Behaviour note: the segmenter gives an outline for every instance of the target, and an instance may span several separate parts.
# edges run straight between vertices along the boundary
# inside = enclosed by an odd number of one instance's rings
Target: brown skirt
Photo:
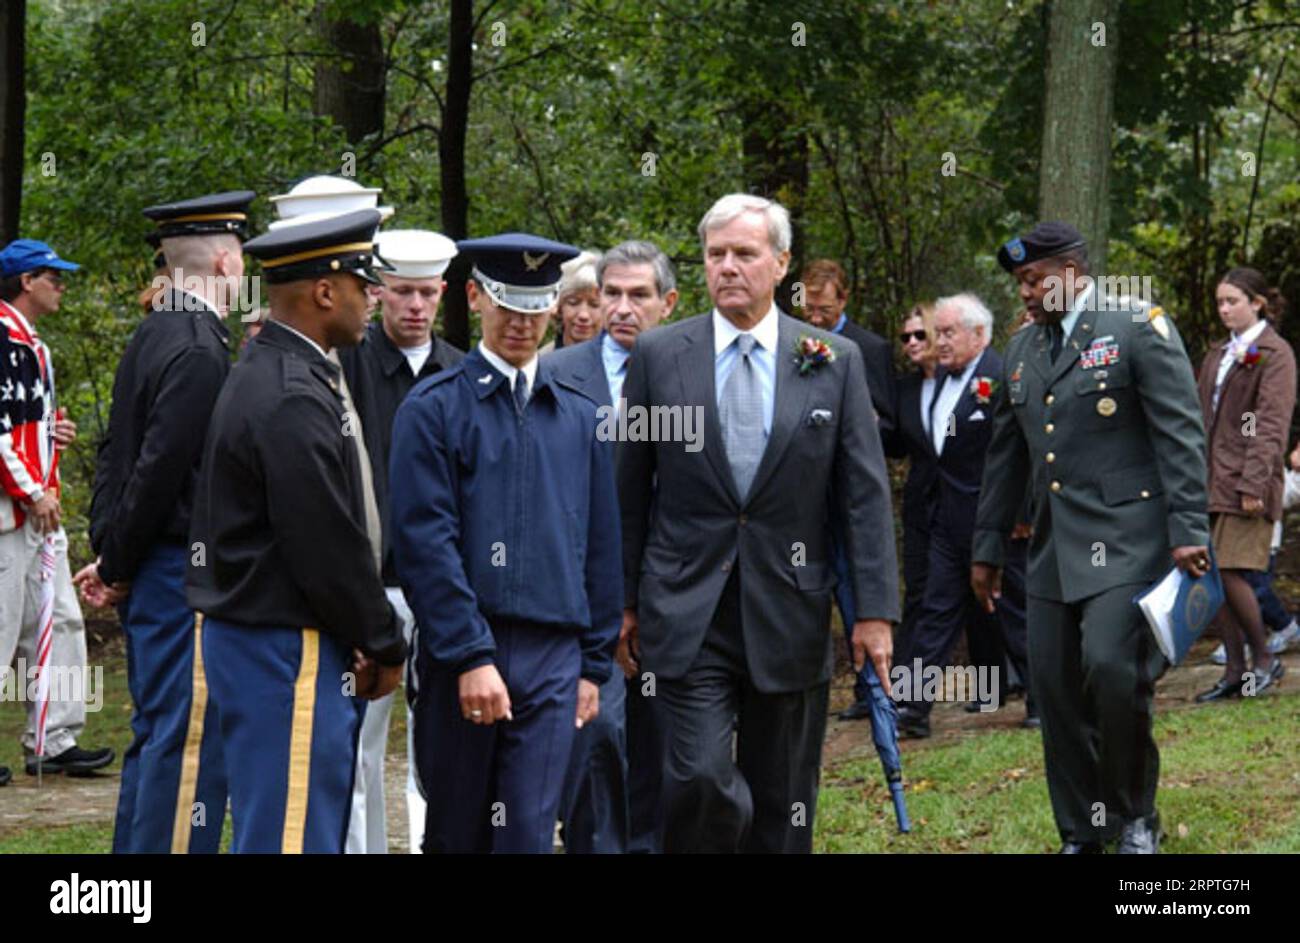
[[[1269,561],[1274,524],[1264,516],[1255,517],[1219,512],[1211,515],[1211,540],[1219,569],[1268,571]]]

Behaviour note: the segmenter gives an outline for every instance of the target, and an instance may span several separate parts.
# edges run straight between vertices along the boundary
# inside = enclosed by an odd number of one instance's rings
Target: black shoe
[[[1244,680],[1230,681],[1225,677],[1216,682],[1212,688],[1197,695],[1194,699],[1196,703],[1205,703],[1219,700],[1237,698],[1241,697]]]
[[[1122,829],[1116,854],[1157,854],[1161,835],[1158,813],[1152,815],[1150,819],[1143,818],[1135,819],[1125,823]]]
[[[929,717],[911,708],[899,711],[898,732],[900,739],[922,739],[927,738],[931,735]]]
[[[1258,695],[1281,680],[1285,672],[1285,666],[1279,657],[1275,656],[1270,670],[1264,673],[1254,672],[1255,682],[1254,694]]]
[[[0,766],[0,787],[8,784],[12,778],[12,773],[8,767]]]
[[[976,700],[968,701],[962,710],[972,714],[984,712],[991,712],[999,710],[1005,704],[1005,700],[993,701],[994,705],[991,711],[986,711],[985,709],[987,702],[983,702]]]
[[[1098,854],[1103,853],[1104,849],[1101,843],[1097,842],[1083,842],[1065,841],[1059,850],[1058,854]]]
[[[928,719],[928,714],[922,711],[910,703],[904,703],[896,705],[896,711],[899,723],[912,722]]]
[[[1036,714],[1027,714],[1022,721],[1020,727],[1027,729],[1041,729],[1041,718]]]
[[[859,720],[869,718],[872,712],[872,706],[870,701],[862,700],[854,703],[837,715],[839,720],[846,721]]]
[[[90,751],[74,746],[56,756],[46,757],[40,763],[42,773],[53,773],[64,772],[71,776],[83,776],[112,763],[116,757],[111,747]],[[26,771],[28,775],[37,775],[37,757],[28,754],[25,759]]]

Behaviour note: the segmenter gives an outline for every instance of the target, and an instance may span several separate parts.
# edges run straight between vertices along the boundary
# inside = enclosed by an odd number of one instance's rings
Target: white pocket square
[[[807,424],[816,426],[828,424],[832,421],[833,415],[832,411],[827,409],[815,409],[810,412]]]
[[[981,421],[986,419],[986,417],[982,410],[977,410],[968,417],[968,421],[974,422],[975,421]]]

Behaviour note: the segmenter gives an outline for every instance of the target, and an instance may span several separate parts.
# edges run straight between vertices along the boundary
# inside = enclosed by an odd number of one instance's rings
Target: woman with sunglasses
[[[897,387],[897,426],[883,438],[886,454],[893,458],[908,458],[909,467],[902,498],[904,601],[901,628],[895,646],[895,664],[908,664],[909,646],[926,583],[929,542],[929,515],[933,501],[937,472],[928,421],[935,390],[936,353],[934,348],[933,311],[929,304],[917,304],[904,320],[899,338],[905,360],[910,369],[899,376]]]

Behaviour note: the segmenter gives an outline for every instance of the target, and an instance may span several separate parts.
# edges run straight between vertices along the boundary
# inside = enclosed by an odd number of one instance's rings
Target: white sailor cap
[[[287,226],[319,221],[334,216],[362,209],[379,209],[383,221],[395,214],[391,206],[377,206],[381,188],[365,187],[347,178],[325,175],[317,175],[302,180],[287,193],[269,197],[280,217],[269,224],[268,230],[272,231]]]
[[[390,273],[402,278],[421,279],[442,277],[452,258],[457,255],[457,247],[454,241],[439,233],[425,230],[390,230],[380,232],[376,239],[376,252],[387,265]]]

